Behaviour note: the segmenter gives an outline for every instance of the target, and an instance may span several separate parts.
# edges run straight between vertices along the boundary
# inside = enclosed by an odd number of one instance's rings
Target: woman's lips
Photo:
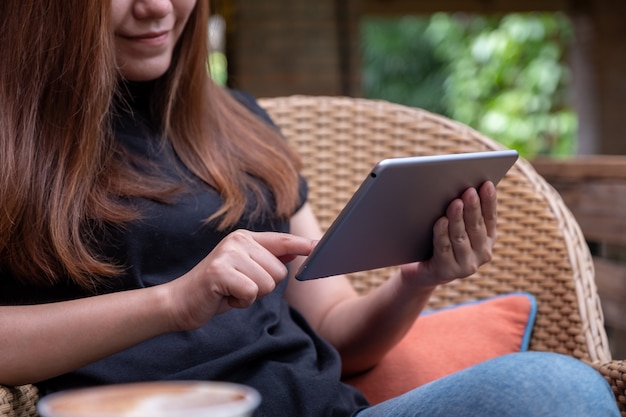
[[[149,33],[134,35],[118,35],[122,38],[132,42],[137,42],[143,44],[154,45],[158,45],[162,44],[166,42],[169,36],[169,31],[160,31],[162,32]]]

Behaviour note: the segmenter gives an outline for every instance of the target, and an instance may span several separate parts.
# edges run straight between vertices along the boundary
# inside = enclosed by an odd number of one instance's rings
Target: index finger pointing
[[[315,246],[316,245],[316,241],[303,237],[286,233],[272,232],[257,232],[252,234],[253,239],[259,244],[275,256],[285,262],[291,260],[296,256],[300,255],[305,256],[309,255]]]

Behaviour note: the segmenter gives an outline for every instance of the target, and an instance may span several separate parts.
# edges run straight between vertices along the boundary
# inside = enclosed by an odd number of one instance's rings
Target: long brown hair
[[[141,215],[120,201],[122,196],[160,197],[163,191],[149,181],[142,182],[130,166],[123,163],[112,137],[110,122],[110,110],[118,83],[109,18],[110,1],[94,2],[82,0],[1,0],[0,5],[0,122],[0,271],[37,285],[52,285],[65,276],[87,289],[100,279],[118,273],[122,266],[100,256],[93,233],[105,224],[122,224]],[[163,129],[182,161],[200,178],[217,189],[224,199],[223,208],[214,216],[222,229],[234,225],[245,212],[247,189],[260,195],[259,180],[269,188],[275,200],[275,207],[265,200],[258,213],[274,208],[276,215],[287,218],[297,204],[298,158],[275,130],[244,109],[221,88],[211,82],[206,72],[208,1],[199,0],[181,37],[172,66],[161,80],[163,93],[156,102],[163,121]]]

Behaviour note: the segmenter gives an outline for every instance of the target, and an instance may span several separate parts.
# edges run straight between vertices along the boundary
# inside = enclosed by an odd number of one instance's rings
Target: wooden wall
[[[578,93],[577,101],[580,126],[579,154],[617,154],[626,155],[626,138],[623,126],[626,114],[626,0],[589,0],[582,3],[571,14],[576,28],[576,43],[572,51],[575,87]]]
[[[230,42],[234,44],[230,50],[230,59],[235,71],[231,75],[231,82],[234,86],[263,97],[293,94],[332,95],[358,95],[358,40],[355,36],[357,16],[352,9],[354,0],[274,0],[270,1],[238,0],[234,18],[237,27],[230,37]]]

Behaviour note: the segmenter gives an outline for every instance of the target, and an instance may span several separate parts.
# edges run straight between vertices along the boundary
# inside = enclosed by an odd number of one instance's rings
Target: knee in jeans
[[[532,351],[513,354],[500,357],[506,364],[505,368],[512,372],[516,379],[542,379],[538,385],[551,385],[553,389],[561,389],[573,393],[577,391],[590,392],[590,387],[595,387],[599,390],[605,390],[609,387],[598,371],[582,361],[566,355],[550,352],[536,352]]]

